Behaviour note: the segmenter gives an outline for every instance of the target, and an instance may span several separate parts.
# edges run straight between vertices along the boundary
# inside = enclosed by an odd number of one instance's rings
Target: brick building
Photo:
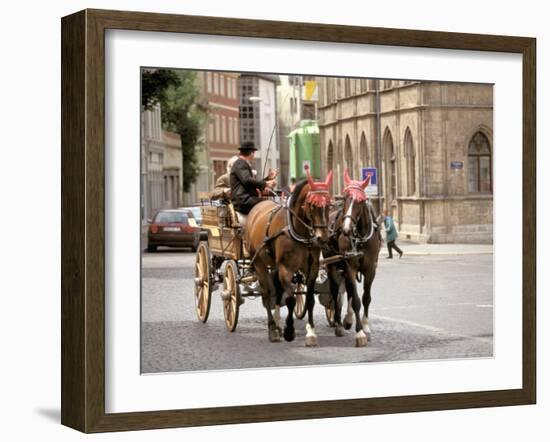
[[[226,171],[227,162],[229,158],[237,153],[240,144],[239,125],[239,107],[238,84],[239,74],[235,73],[204,71],[197,71],[197,77],[200,93],[199,103],[206,109],[207,118],[202,146],[197,153],[200,166],[200,172],[197,181],[193,186],[191,202],[197,202],[199,193],[211,191],[214,186],[216,179]]]

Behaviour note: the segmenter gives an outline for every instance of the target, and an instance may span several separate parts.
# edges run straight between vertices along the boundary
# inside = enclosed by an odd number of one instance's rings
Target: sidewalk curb
[[[404,252],[404,256],[446,256],[469,255],[492,255],[494,252],[480,251],[474,251],[468,252],[470,251],[454,252],[436,252],[438,251],[430,252],[426,251],[426,252],[417,251],[409,252]]]

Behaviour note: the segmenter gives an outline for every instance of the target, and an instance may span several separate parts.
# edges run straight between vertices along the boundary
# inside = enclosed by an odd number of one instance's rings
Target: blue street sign
[[[454,170],[458,170],[463,169],[463,162],[461,161],[451,161],[450,166],[451,169]]]
[[[369,184],[371,186],[376,186],[377,184],[377,168],[373,167],[368,167],[366,168],[362,168],[362,180],[366,179],[367,175],[370,174],[371,178]]]

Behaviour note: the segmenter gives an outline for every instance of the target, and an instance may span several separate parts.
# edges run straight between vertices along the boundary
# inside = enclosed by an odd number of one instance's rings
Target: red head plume
[[[361,185],[361,186],[364,190],[369,184],[371,179],[372,174],[370,173],[368,173],[366,178],[363,181]]]
[[[330,188],[331,184],[332,184],[333,176],[333,172],[334,171],[330,170],[327,176],[327,178],[325,182],[325,185],[328,187],[326,188]]]
[[[346,168],[344,172],[344,181],[346,186],[349,186],[351,184],[352,180],[350,179],[348,169]]]
[[[330,195],[329,190],[332,180],[333,174],[331,169],[328,174],[327,179],[323,182],[315,182],[311,176],[307,163],[304,167],[306,174],[310,190],[309,191],[306,200],[309,203],[319,207],[324,207],[330,203]]]
[[[312,177],[311,177],[309,169],[310,169],[308,164],[307,163],[304,167],[305,171],[306,171],[306,175],[310,189],[314,190],[315,184]]]
[[[345,186],[344,192],[349,194],[358,201],[363,201],[367,199],[364,189],[367,187],[370,182],[371,176],[370,172],[364,180],[352,180],[349,176],[348,170],[346,168],[344,175]]]
[[[310,190],[315,191],[324,191],[329,189],[333,178],[333,174],[332,170],[330,170],[325,181],[326,182],[315,182],[310,174],[309,169],[309,165],[306,164],[304,167],[306,174],[309,186],[310,186]]]

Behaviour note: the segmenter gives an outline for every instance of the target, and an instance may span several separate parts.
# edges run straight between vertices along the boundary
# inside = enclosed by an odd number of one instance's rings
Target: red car
[[[190,217],[188,213],[188,209],[165,209],[158,212],[151,221],[148,231],[148,243],[147,252],[155,252],[158,246],[179,247],[191,247],[195,252],[200,242],[200,227],[197,226],[195,220]]]

